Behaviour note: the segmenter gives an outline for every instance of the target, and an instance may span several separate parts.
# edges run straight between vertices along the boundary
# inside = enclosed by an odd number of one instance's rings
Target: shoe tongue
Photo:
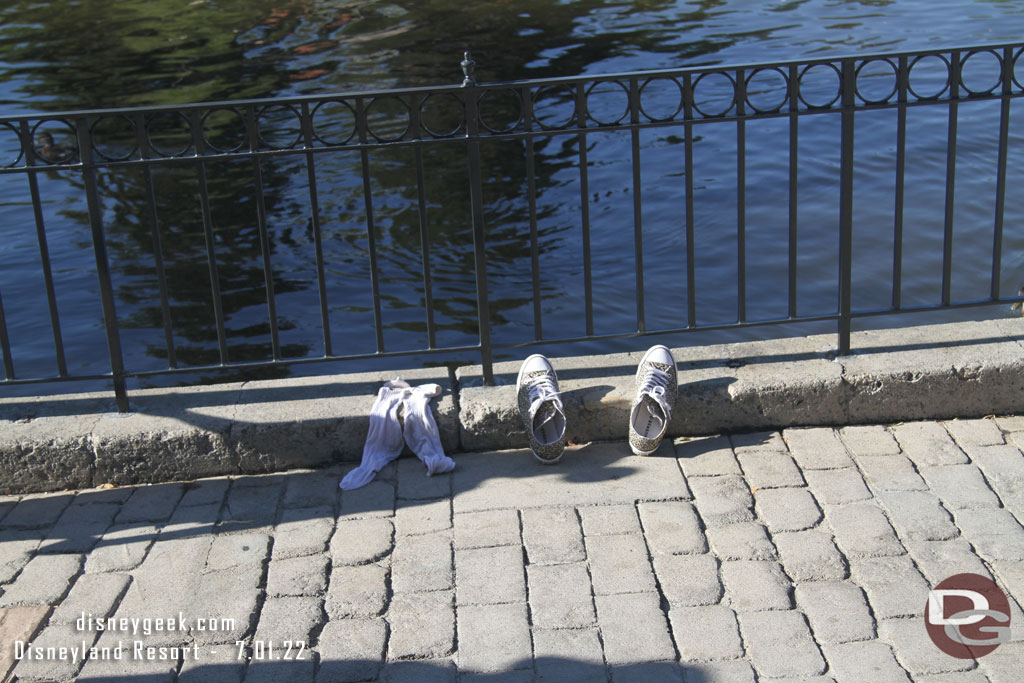
[[[652,418],[656,420],[662,426],[666,423],[666,411],[664,403],[663,392],[656,392],[652,390],[645,393],[642,400],[642,404],[646,409]]]
[[[560,413],[556,405],[553,401],[547,400],[542,403],[537,409],[533,422],[536,430],[543,429],[545,425],[554,420]]]

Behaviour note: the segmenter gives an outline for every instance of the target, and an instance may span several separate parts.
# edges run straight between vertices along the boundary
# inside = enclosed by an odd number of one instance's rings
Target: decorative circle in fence
[[[779,112],[789,99],[789,80],[787,74],[779,67],[755,69],[746,79],[745,83],[746,97],[745,102],[755,113],[766,113]]]
[[[328,146],[338,146],[348,144],[356,134],[356,112],[348,102],[340,100],[329,100],[318,104],[310,113],[312,121],[312,130],[314,138],[321,143]]]
[[[675,118],[684,109],[684,88],[678,79],[661,77],[647,78],[639,87],[640,99],[640,112],[651,122],[669,121]]]
[[[369,134],[378,142],[392,142],[402,140],[409,131],[411,114],[409,106],[404,99],[396,96],[380,96],[370,100],[365,109],[365,119]]]
[[[881,104],[889,101],[898,91],[898,67],[891,59],[872,59],[863,61],[855,69],[855,88],[857,97],[866,104]]]
[[[111,161],[124,161],[133,157],[138,150],[137,135],[135,121],[124,115],[111,115],[100,117],[91,123],[90,132],[93,150],[104,160]]]
[[[612,126],[620,123],[629,116],[629,87],[619,81],[599,81],[593,83],[585,90],[587,118],[600,126]]]
[[[508,88],[491,88],[483,91],[478,100],[478,113],[480,125],[489,132],[498,134],[510,132],[520,127],[523,122],[523,105],[520,91]]]
[[[951,68],[949,60],[944,55],[928,55],[915,57],[909,64],[908,90],[917,100],[936,100],[948,91],[951,79]]]
[[[201,116],[201,121],[204,143],[210,149],[219,153],[230,153],[242,149],[246,142],[246,124],[243,114],[237,109],[233,108],[210,109]]]
[[[842,81],[841,72],[835,64],[830,63],[807,65],[798,73],[799,85],[799,99],[808,109],[825,109],[830,107],[840,99]]]
[[[176,157],[183,156],[192,149],[191,127],[188,120],[182,112],[156,112],[147,116],[145,121],[146,139],[153,154],[160,157]]]
[[[422,129],[431,137],[440,138],[452,137],[462,129],[465,123],[465,108],[463,100],[452,93],[436,93],[425,96],[419,106],[420,121]]]
[[[259,142],[264,146],[274,150],[293,149],[298,145],[302,137],[301,122],[300,114],[293,105],[270,105],[255,111]]]

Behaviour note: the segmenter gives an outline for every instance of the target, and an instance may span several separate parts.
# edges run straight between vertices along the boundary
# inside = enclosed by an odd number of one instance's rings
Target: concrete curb
[[[267,472],[360,459],[371,406],[380,383],[397,373],[364,373],[131,392],[133,414],[116,414],[109,394],[0,399],[0,492],[27,492],[188,479],[217,475]],[[1024,411],[1024,318],[854,332],[852,356],[835,358],[834,334],[676,349],[680,390],[669,433],[678,436],[797,426],[838,425],[1007,414]],[[513,400],[519,361],[495,365],[499,386],[481,387],[479,366],[460,368],[452,379],[444,369],[421,369],[398,373],[412,384],[434,382],[444,386],[444,395],[432,405],[446,451],[474,451],[526,446],[526,438]],[[573,443],[625,437],[635,367],[645,348],[634,353],[554,359]]]

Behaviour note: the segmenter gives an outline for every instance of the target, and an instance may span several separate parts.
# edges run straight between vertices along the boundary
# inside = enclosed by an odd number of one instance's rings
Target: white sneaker
[[[629,441],[633,453],[637,455],[649,455],[657,450],[670,422],[672,409],[676,400],[678,386],[675,361],[668,348],[662,345],[657,345],[650,348],[640,361],[635,378],[636,395],[632,403],[629,425]]]
[[[543,355],[535,354],[527,358],[521,366],[517,381],[517,396],[518,408],[526,430],[531,448],[536,458],[543,463],[550,464],[558,462],[564,450],[566,441],[566,422],[563,405],[558,390],[557,376],[548,360]]]

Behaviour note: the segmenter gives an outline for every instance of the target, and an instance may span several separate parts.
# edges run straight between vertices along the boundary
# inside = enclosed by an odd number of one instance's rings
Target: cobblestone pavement
[[[799,429],[666,442],[652,458],[631,457],[625,442],[593,444],[570,450],[556,467],[539,466],[526,451],[457,455],[455,473],[428,478],[418,460],[403,457],[362,490],[340,493],[336,484],[347,468],[158,485],[0,498],[0,678],[11,667],[18,681],[443,681],[870,681],[1020,681],[1024,654],[1024,455],[1024,417],[875,426]],[[1011,597],[1012,639],[978,661],[951,658],[936,649],[925,632],[923,617],[929,587],[961,571],[991,576]],[[44,647],[95,648],[122,660],[47,657],[12,659],[17,638]],[[140,620],[139,632],[97,629],[95,619]]]

